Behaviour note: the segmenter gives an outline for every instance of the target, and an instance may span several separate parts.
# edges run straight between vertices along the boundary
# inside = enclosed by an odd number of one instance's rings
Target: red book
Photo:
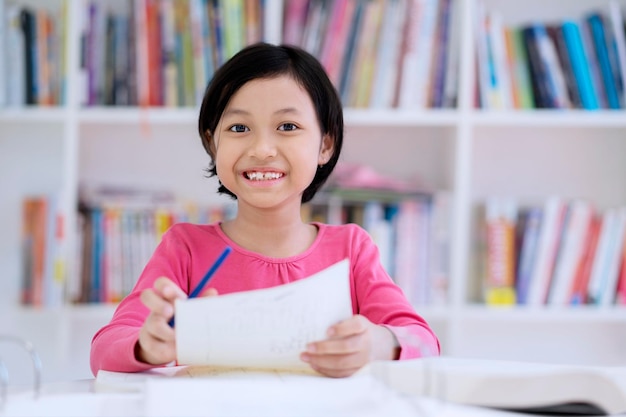
[[[149,85],[148,96],[148,102],[150,106],[159,106],[163,104],[163,98],[162,75],[162,60],[161,51],[162,49],[160,21],[160,3],[154,0],[146,0],[146,10],[147,42],[148,46],[147,50],[148,72]]]
[[[594,217],[590,223],[588,235],[585,241],[585,246],[583,250],[584,255],[581,258],[578,267],[577,267],[569,299],[571,304],[577,305],[580,304],[585,304],[587,301],[587,291],[589,280],[591,275],[591,271],[598,243],[599,234],[602,222],[601,217],[594,216]]]
[[[620,267],[617,286],[615,303],[619,305],[626,305],[626,244],[624,244],[622,250]],[[626,235],[624,238],[626,242]]]

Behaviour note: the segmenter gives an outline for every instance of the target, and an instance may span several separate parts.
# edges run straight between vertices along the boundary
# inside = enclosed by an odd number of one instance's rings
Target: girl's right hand
[[[139,361],[156,365],[166,364],[176,359],[175,332],[174,328],[170,327],[169,322],[174,314],[174,303],[176,299],[186,299],[187,295],[172,281],[165,277],[160,277],[155,282],[153,288],[146,289],[141,292],[140,299],[150,312],[141,328],[138,342],[135,348],[135,356]]]

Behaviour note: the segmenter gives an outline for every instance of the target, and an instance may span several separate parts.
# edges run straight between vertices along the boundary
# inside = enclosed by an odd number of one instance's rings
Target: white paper
[[[349,278],[349,260],[343,260],[305,279],[275,287],[217,296],[176,301],[176,327],[177,359],[179,364],[190,365],[211,365],[241,367],[285,369],[296,369],[309,368],[299,357],[307,343],[325,339],[327,330],[330,326],[348,318],[352,315]]]

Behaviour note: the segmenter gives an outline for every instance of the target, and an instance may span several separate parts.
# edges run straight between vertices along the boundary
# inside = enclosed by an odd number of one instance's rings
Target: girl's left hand
[[[324,375],[332,377],[343,377],[350,376],[372,360],[389,360],[397,358],[399,345],[393,333],[384,326],[375,325],[362,315],[355,315],[350,318],[334,325],[329,328],[327,333],[328,339],[308,344],[306,352],[301,353],[301,359],[309,364],[315,370]]]

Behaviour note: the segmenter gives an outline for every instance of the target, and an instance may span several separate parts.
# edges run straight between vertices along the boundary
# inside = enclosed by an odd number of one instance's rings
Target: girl
[[[307,277],[345,258],[349,258],[353,317],[329,327],[326,339],[310,343],[300,357],[319,373],[334,377],[350,376],[373,359],[404,359],[439,353],[439,342],[427,323],[415,311],[381,265],[377,248],[366,231],[356,225],[328,225],[320,223],[304,223],[301,219],[301,204],[309,201],[326,180],[338,161],[343,141],[343,113],[337,93],[319,62],[307,52],[291,46],[277,46],[261,43],[244,48],[216,72],[204,96],[199,117],[199,132],[204,147],[211,159],[209,172],[220,180],[219,191],[236,198],[238,207],[235,219],[208,225],[175,224],[163,237],[132,292],[121,302],[110,323],[97,332],[92,341],[91,366],[94,375],[100,369],[125,372],[139,371],[169,363],[176,359],[175,331],[167,324],[174,313],[174,299],[186,297],[226,245],[234,248],[228,259],[212,280],[206,296],[277,286]]]

